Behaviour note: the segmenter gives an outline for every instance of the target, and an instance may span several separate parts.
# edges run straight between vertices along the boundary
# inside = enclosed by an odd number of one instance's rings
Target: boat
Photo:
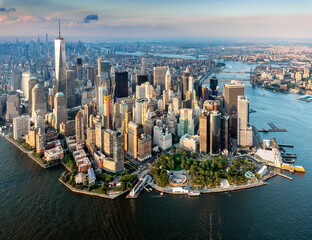
[[[262,93],[263,97],[265,94],[266,93]]]
[[[291,164],[295,163],[295,160],[293,159],[283,159],[283,162],[286,163],[293,163]]]
[[[161,191],[160,196],[163,196],[164,194],[164,192],[162,192]]]
[[[198,191],[189,191],[188,196],[192,197],[199,196],[200,196],[200,192]]]
[[[293,171],[301,172],[305,172],[305,170],[303,166],[300,166],[287,163],[282,163],[281,168],[286,170]]]

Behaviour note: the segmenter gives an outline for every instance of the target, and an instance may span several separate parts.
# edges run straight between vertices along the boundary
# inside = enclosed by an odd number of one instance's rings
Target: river
[[[312,208],[311,204],[312,190],[311,164],[312,104],[296,100],[296,95],[272,93],[252,86],[246,83],[246,95],[250,100],[250,106],[258,112],[250,114],[251,123],[257,128],[268,127],[266,122],[273,122],[279,127],[288,129],[286,133],[265,133],[260,136],[267,138],[275,136],[280,143],[294,144],[296,148],[288,150],[298,154],[296,163],[304,166],[306,170],[305,175],[285,173],[295,178],[293,181],[279,177],[268,180],[268,185],[248,190],[233,192],[203,195],[197,198],[190,198],[186,196],[160,195],[156,192],[149,193],[145,192],[137,199],[126,199],[122,197],[115,200],[105,199],[73,193],[63,186],[57,179],[64,170],[62,166],[44,170],[23,153],[10,143],[0,137],[0,194],[1,198],[0,211],[0,239],[182,239],[310,239],[312,235]],[[232,66],[231,70],[241,70],[249,68],[247,64],[236,62],[227,62],[227,66]],[[235,78],[233,74],[219,73],[217,77],[230,79]],[[241,79],[246,76],[236,76]]]

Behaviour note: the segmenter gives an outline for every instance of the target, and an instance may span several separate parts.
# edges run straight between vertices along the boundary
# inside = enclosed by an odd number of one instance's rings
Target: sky
[[[205,0],[101,0],[0,0],[0,38],[11,37],[31,37],[44,36],[47,32],[52,38],[58,34],[58,19],[61,20],[62,36],[66,39],[101,40],[113,38],[117,39],[196,38],[271,39],[312,39],[312,0]]]

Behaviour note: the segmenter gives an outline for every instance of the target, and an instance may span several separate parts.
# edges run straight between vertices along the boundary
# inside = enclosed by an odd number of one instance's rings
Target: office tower
[[[139,136],[143,133],[143,128],[141,124],[138,124],[134,122],[130,121],[128,124],[128,155],[136,159],[138,154],[138,140]]]
[[[182,99],[185,100],[186,98],[187,91],[189,90],[189,83],[190,71],[188,67],[187,67],[182,76]]]
[[[229,138],[230,140],[229,131],[230,131],[229,118],[228,116],[225,116],[221,117],[221,150],[224,151],[224,150],[229,151]]]
[[[218,78],[217,80],[216,76],[213,76],[210,80],[210,88],[212,91],[212,95],[217,95]]]
[[[110,74],[111,66],[109,62],[107,61],[101,61],[100,64],[100,72],[98,73],[100,76],[101,80],[101,84],[105,85],[107,89],[107,94],[110,95],[111,93],[111,78]]]
[[[141,62],[142,60],[141,66],[142,64],[141,73],[142,75],[146,75],[146,68],[147,62],[146,58],[142,58]]]
[[[188,90],[188,92],[192,93],[194,90],[194,79],[192,75],[189,77]]]
[[[46,45],[48,48],[48,33],[46,33]]]
[[[210,115],[210,154],[220,154],[221,144],[221,113],[220,113],[216,111],[212,111]]]
[[[218,100],[206,100],[203,104],[203,109],[204,109],[208,111],[219,111],[220,113],[220,101]]]
[[[243,96],[238,96],[238,103],[237,132],[237,145],[243,147],[251,147],[253,143],[253,137],[252,128],[249,124],[249,100]]]
[[[32,76],[29,81],[28,92],[28,113],[31,114],[32,112],[32,90],[38,82],[37,78],[33,76]]]
[[[89,126],[89,120],[92,113],[92,108],[94,107],[90,104],[86,104],[84,107],[84,124],[85,126],[83,127],[88,128]]]
[[[96,122],[95,125],[95,141],[96,139],[95,146],[101,151],[103,151],[104,139],[104,135],[103,137],[104,131],[104,130],[102,126],[101,122]]]
[[[138,75],[137,78],[137,85],[140,85],[146,82],[148,82],[148,76],[146,75]]]
[[[203,102],[207,100],[209,100],[209,90],[211,89],[207,88],[209,87],[203,86],[201,88],[201,97],[203,101]]]
[[[95,68],[93,67],[87,67],[87,80],[92,82],[92,85],[95,85],[95,79],[96,75],[95,72]]]
[[[15,140],[16,140],[27,134],[28,134],[30,127],[30,119],[29,115],[23,115],[25,116],[21,116],[13,118],[13,136]]]
[[[29,83],[31,75],[29,72],[26,72],[22,74],[21,87],[22,92],[23,90],[23,95],[26,101],[27,100],[29,99]]]
[[[39,83],[35,85],[35,86],[32,90],[32,117],[34,117],[36,111],[39,111],[43,113],[41,114],[45,114],[47,110],[47,105],[45,97],[45,93],[42,84]],[[33,119],[34,121],[34,118]]]
[[[153,143],[159,146],[162,150],[166,150],[172,147],[172,134],[168,131],[168,127],[160,120],[158,120],[157,119],[156,124],[153,129]]]
[[[182,108],[182,103],[181,98],[175,97],[174,97],[172,101],[173,102],[173,106],[174,112],[175,114],[179,114],[180,112],[181,106]]]
[[[177,127],[177,119],[174,112],[174,108],[172,103],[170,103],[168,107],[168,112],[167,116],[164,120],[165,123],[168,127],[169,132],[176,135]]]
[[[107,168],[116,172],[120,171],[125,168],[124,167],[124,138],[123,134],[118,131],[113,131],[107,128],[104,132],[104,153],[107,157],[112,159],[111,163],[107,164]],[[108,165],[112,165],[109,168]]]
[[[199,123],[199,131],[200,139],[199,150],[200,152],[209,153],[210,149],[210,117],[209,113],[204,113],[200,116]]]
[[[6,115],[5,117],[6,121],[10,121],[14,118],[20,115],[20,97],[19,93],[15,92],[9,92],[7,96],[7,103],[6,101],[7,109]]]
[[[82,58],[77,58],[76,63],[77,67],[76,65],[77,69],[77,78],[80,80],[82,80]]]
[[[99,87],[98,85],[97,91],[98,89],[97,94],[97,99],[98,113],[99,115],[103,115],[104,113],[104,96],[105,96],[109,95],[107,94],[107,90],[106,86],[102,85],[100,85]]]
[[[60,123],[68,120],[68,115],[66,105],[66,98],[64,94],[65,93],[59,92],[55,95],[54,99],[53,118],[53,124],[52,124],[55,129],[59,130]]]
[[[109,96],[104,96],[104,128],[107,129],[111,129],[112,127],[112,99],[111,95],[107,95]]]
[[[240,83],[241,82],[235,81],[234,80],[230,82],[232,83],[228,83],[224,85],[223,95],[224,97],[224,107],[225,113],[229,115],[231,119],[232,111],[237,112],[237,102],[238,96],[244,96],[245,92],[245,85]]]
[[[125,72],[116,72],[115,75],[115,97],[117,98],[121,98],[128,97],[128,72],[124,71]]]
[[[183,108],[181,109],[180,110],[180,116],[178,126],[177,128],[178,136],[181,137],[186,134],[193,135],[194,135],[197,127],[197,125],[194,114],[193,109]]]
[[[21,71],[19,70],[13,70],[11,73],[11,91],[18,90],[16,89],[21,89]]]
[[[169,68],[168,69],[166,73],[165,80],[165,90],[171,90],[171,76]]]
[[[67,70],[66,73],[66,93],[67,107],[70,108],[75,107],[75,71],[73,70]]]
[[[163,67],[154,67],[153,69],[154,81],[154,85],[155,87],[159,85],[161,87],[161,91],[165,89],[165,81],[168,68],[169,67],[165,66]]]
[[[55,39],[55,72],[56,84],[56,88],[57,92],[63,92],[65,96],[66,92],[66,64],[65,45],[65,40],[61,37],[60,28],[60,21],[59,23],[59,34],[58,38]]]
[[[134,122],[138,123],[143,124],[143,119],[145,115],[144,112],[147,105],[147,99],[143,98],[141,99],[136,99],[135,104],[134,112],[133,114],[134,118]]]
[[[129,109],[126,109],[124,121],[123,122],[124,130],[123,135],[124,133],[124,147],[126,153],[128,150],[128,125],[131,120],[132,120],[131,116],[131,112],[129,112]]]
[[[84,132],[84,117],[82,113],[80,112],[78,112],[75,118],[75,122],[76,136],[76,141],[82,144],[84,144],[85,139]]]

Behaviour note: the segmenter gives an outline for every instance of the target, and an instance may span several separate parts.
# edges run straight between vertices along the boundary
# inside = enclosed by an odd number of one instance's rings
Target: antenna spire
[[[59,38],[61,38],[60,23],[60,18],[59,21]]]

